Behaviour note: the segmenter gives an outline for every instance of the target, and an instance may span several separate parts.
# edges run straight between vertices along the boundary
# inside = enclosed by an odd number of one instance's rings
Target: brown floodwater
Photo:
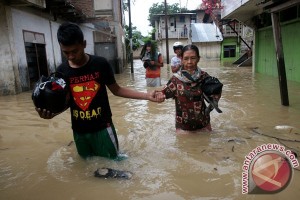
[[[242,168],[245,157],[253,149],[260,145],[270,143],[282,144],[300,155],[300,147],[299,142],[285,141],[290,140],[300,140],[300,83],[288,82],[290,107],[281,106],[279,86],[277,78],[252,73],[251,67],[238,68],[234,66],[225,66],[217,62],[206,62],[200,61],[199,65],[210,74],[217,77],[224,83],[223,94],[218,106],[224,111],[220,114],[215,111],[211,112],[213,132],[209,133],[200,133],[180,135],[175,134],[175,108],[173,100],[167,100],[161,104],[140,100],[135,100],[116,97],[109,93],[113,116],[113,120],[118,132],[121,153],[128,155],[127,159],[119,161],[96,157],[85,161],[78,156],[73,141],[70,125],[70,115],[69,110],[51,120],[40,119],[35,111],[31,98],[31,92],[25,92],[17,95],[0,97],[0,199],[52,200],[127,199],[159,200],[208,199],[299,199],[300,193],[300,170],[294,169],[291,182],[284,190],[276,194],[268,195],[258,195],[242,194]],[[145,86],[144,69],[139,60],[134,60],[135,73],[132,75],[129,68],[122,74],[116,76],[117,81],[120,85],[141,91],[154,90]],[[133,172],[133,177],[129,180],[95,178],[92,173],[99,167],[108,167]],[[162,75],[162,83],[166,84],[171,75],[171,71],[165,66]],[[272,137],[257,134],[253,130],[268,135]],[[279,140],[273,137],[282,138],[286,140]]]

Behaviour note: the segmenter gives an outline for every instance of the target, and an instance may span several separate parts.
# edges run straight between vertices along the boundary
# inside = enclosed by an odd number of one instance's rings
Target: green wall
[[[294,22],[286,23],[281,25],[281,29],[283,48],[285,64],[287,80],[290,80],[300,82],[300,21],[298,20],[292,21]],[[278,77],[278,74],[276,58],[273,33],[272,27],[268,27],[256,31],[255,52],[255,70],[256,72],[277,77]]]

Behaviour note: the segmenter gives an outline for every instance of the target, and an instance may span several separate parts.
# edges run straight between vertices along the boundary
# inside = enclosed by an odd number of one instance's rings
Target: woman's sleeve
[[[175,98],[176,94],[177,88],[175,80],[176,79],[172,77],[164,87],[162,91],[165,95],[167,100],[168,99],[171,98]]]

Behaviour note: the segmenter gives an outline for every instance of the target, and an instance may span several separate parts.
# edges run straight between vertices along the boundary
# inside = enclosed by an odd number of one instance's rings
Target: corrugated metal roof
[[[219,42],[223,41],[223,38],[221,33],[218,27],[213,23],[214,24],[208,23],[193,23],[191,24],[192,38],[192,42]]]

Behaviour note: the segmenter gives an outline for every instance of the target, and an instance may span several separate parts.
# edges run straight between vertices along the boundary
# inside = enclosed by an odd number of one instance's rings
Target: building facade
[[[192,10],[188,13],[179,13],[169,14],[166,16],[163,14],[154,15],[151,20],[152,23],[156,31],[155,34],[155,39],[158,41],[160,50],[166,60],[166,53],[167,49],[166,44],[166,33],[165,22],[167,18],[168,46],[170,58],[175,55],[172,46],[175,42],[179,41],[185,44],[193,44],[197,46],[201,53],[201,58],[204,60],[220,60],[224,62],[234,63],[239,57],[248,52],[252,39],[253,34],[249,28],[236,20],[225,23],[221,21],[220,9],[209,15],[205,13],[205,9]],[[184,27],[186,27],[186,31],[184,31]],[[246,38],[245,40],[241,38]]]
[[[281,76],[281,81],[284,74],[279,75],[279,71],[282,67],[286,76],[286,79],[293,81],[300,82],[300,69],[299,48],[300,40],[299,36],[300,26],[300,1],[289,0],[267,1],[244,0],[240,1],[230,0],[221,1],[223,6],[222,13],[222,19],[237,19],[253,29],[253,33],[254,37],[252,50],[253,52],[253,71],[263,74],[276,77]],[[275,38],[274,31],[278,31],[280,39]],[[278,63],[278,56],[285,61]],[[278,19],[278,22],[272,21],[272,15],[274,19]],[[279,51],[284,53],[276,55]],[[282,48],[277,48],[279,43]]]
[[[125,35],[122,27],[124,26],[124,18],[122,10],[122,1],[107,0],[101,1],[106,7],[99,5],[100,0],[85,0],[74,1],[58,0],[54,1],[48,0],[18,0],[8,1],[0,0],[0,28],[1,32],[0,37],[0,96],[3,95],[17,94],[32,89],[35,83],[42,75],[46,76],[55,71],[57,66],[64,60],[56,36],[59,25],[65,21],[69,21],[77,23],[82,29],[87,43],[86,52],[90,54],[94,54],[106,57],[110,63],[115,73],[121,73],[126,64],[124,43]],[[108,55],[114,55],[109,57]]]

